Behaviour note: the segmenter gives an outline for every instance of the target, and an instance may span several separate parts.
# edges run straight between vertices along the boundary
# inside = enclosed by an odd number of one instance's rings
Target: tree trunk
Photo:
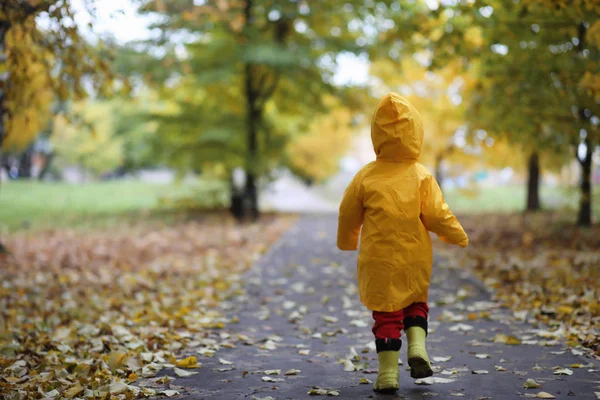
[[[246,167],[246,179],[243,208],[243,214],[242,218],[249,217],[253,220],[257,220],[259,216],[258,201],[257,179],[258,157],[258,126],[261,115],[260,110],[258,106],[259,94],[253,83],[253,63],[245,63],[245,77],[246,117],[247,152]],[[251,13],[253,2],[252,0],[247,0],[245,5],[244,14],[246,19],[247,31],[253,22]]]
[[[538,211],[541,209],[539,192],[540,184],[540,174],[539,157],[538,153],[534,151],[530,155],[528,165],[527,201],[526,211]]]
[[[440,188],[443,188],[443,179],[442,166],[443,156],[442,154],[438,154],[435,158],[435,178]]]
[[[592,222],[592,187],[591,182],[592,160],[593,149],[592,148],[592,144],[588,137],[584,142],[586,146],[586,152],[585,157],[583,160],[578,157],[577,158],[581,166],[582,170],[580,185],[580,196],[579,209],[577,223],[578,226],[591,226]]]
[[[257,127],[260,114],[256,108],[257,96],[252,84],[252,64],[247,64],[245,68],[246,93],[247,107],[247,119],[246,123],[247,145],[246,177],[244,199],[244,209],[243,216],[255,220],[259,218],[257,181],[258,153]]]
[[[40,172],[38,176],[38,180],[42,181],[43,180],[50,169],[50,168],[55,156],[54,152],[47,154],[45,160],[44,165]]]
[[[33,153],[34,149],[31,145],[19,158],[18,170],[18,174],[19,178],[28,179],[32,177],[32,169]]]
[[[244,194],[236,190],[235,188],[231,187],[230,198],[231,205],[230,206],[230,211],[236,220],[242,221],[244,216],[244,206],[243,202],[244,198]]]

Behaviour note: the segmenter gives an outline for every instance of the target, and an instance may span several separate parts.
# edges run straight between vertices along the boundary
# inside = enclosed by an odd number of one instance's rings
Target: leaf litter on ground
[[[534,214],[498,214],[459,216],[461,223],[469,234],[471,245],[464,250],[438,246],[437,251],[447,256],[449,268],[465,268],[483,281],[485,285],[493,289],[496,300],[513,309],[516,321],[533,320],[543,326],[550,326],[552,330],[544,331],[545,339],[538,342],[529,339],[528,344],[546,345],[557,343],[552,340],[565,339],[570,346],[581,346],[600,358],[600,337],[597,333],[597,322],[600,316],[600,254],[597,250],[600,246],[600,224],[587,229],[575,227],[573,221],[562,213],[545,212]],[[496,336],[495,341],[512,345],[519,345],[519,338]]]
[[[258,256],[290,225],[292,217],[264,216],[259,223],[240,225],[224,215],[217,214],[165,223],[147,220],[108,229],[82,232],[68,229],[18,233],[2,241],[12,252],[1,260],[0,309],[8,311],[0,313],[0,366],[4,381],[0,383],[0,398],[27,397],[68,397],[105,398],[111,394],[138,396],[158,394],[175,397],[179,392],[173,389],[157,390],[132,386],[126,383],[141,379],[151,379],[164,368],[176,377],[189,377],[202,365],[195,356],[189,356],[190,352],[202,357],[211,357],[222,347],[233,347],[235,340],[246,343],[250,338],[232,338],[224,330],[218,340],[208,338],[208,330],[225,328],[237,320],[225,317],[224,308],[232,298],[242,293],[241,276]],[[165,383],[173,379],[166,376],[159,379]]]

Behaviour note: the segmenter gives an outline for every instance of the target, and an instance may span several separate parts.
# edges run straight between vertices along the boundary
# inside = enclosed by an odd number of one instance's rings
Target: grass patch
[[[192,183],[159,184],[130,181],[117,181],[74,184],[47,182],[23,182],[4,183],[0,190],[0,229],[12,231],[25,228],[41,229],[45,228],[92,224],[96,221],[103,219],[103,223],[134,217],[156,211],[166,212],[186,208],[218,207],[223,205],[226,188],[223,183],[211,181],[199,181]]]
[[[526,204],[526,185],[508,185],[493,187],[481,187],[468,190],[462,189],[454,189],[444,190],[444,196],[453,211],[463,214],[474,214],[494,212],[508,213],[515,212],[522,212]],[[579,193],[577,188],[554,187],[542,186],[540,192],[541,202],[544,209],[553,210],[574,211],[578,209]],[[593,195],[593,212],[596,218],[600,218],[600,188],[595,188]]]

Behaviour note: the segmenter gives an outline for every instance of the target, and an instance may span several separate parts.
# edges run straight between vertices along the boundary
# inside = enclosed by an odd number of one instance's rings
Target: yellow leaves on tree
[[[597,72],[587,71],[579,82],[579,86],[583,89],[588,91],[592,95],[596,97],[596,101],[600,101],[600,73]],[[593,46],[600,49],[600,19],[591,25],[587,32],[586,36],[586,40]]]
[[[47,125],[50,115],[50,110],[53,100],[53,93],[51,84],[43,63],[44,59],[50,57],[46,50],[35,44],[32,38],[31,33],[34,24],[34,20],[28,20],[22,24],[13,26],[6,35],[7,59],[7,67],[11,82],[11,90],[6,102],[6,106],[10,117],[6,119],[7,125],[7,136],[2,146],[3,150],[22,150],[28,146]]]
[[[286,152],[291,168],[300,175],[318,182],[322,181],[334,174],[338,170],[340,158],[346,153],[351,144],[353,131],[351,126],[352,116],[351,111],[338,104],[332,105],[332,110],[327,114],[319,117],[310,125],[309,132],[296,137],[287,145]]]
[[[421,162],[430,165],[439,163],[443,159],[456,154],[459,150],[455,144],[454,136],[458,128],[465,123],[462,99],[466,86],[470,82],[468,77],[460,73],[460,69],[456,65],[452,64],[434,73],[429,71],[414,59],[407,59],[399,65],[386,61],[377,62],[373,64],[371,72],[385,82],[386,90],[396,91],[410,99],[410,100],[420,112],[424,122],[425,136],[421,156]]]
[[[510,143],[505,137],[501,139],[495,139],[492,145],[484,147],[482,160],[486,167],[495,168],[502,168],[509,167],[518,170],[522,170],[526,167],[525,163],[529,152],[524,152],[522,146]]]
[[[123,146],[122,139],[115,136],[113,114],[110,103],[101,103],[89,101],[82,101],[73,105],[73,113],[76,117],[70,121],[60,114],[56,117],[51,141],[60,157],[69,164],[80,166],[90,171],[97,173],[105,172],[115,168],[121,164],[123,157]]]

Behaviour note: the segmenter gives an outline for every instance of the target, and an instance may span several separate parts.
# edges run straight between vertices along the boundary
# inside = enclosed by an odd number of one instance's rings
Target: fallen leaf
[[[77,384],[77,385],[70,388],[65,391],[62,395],[67,398],[71,398],[74,397],[80,393],[84,391],[84,387],[79,384]]]
[[[486,370],[474,370],[470,372],[473,374],[479,374],[477,375],[486,374],[490,373]]]
[[[350,359],[345,359],[343,365],[344,363],[344,371],[348,372],[352,372],[356,370],[355,366]]]
[[[440,362],[445,362],[450,361],[451,358],[452,360],[452,356],[434,356],[432,359],[433,361],[437,363]]]
[[[463,397],[466,395],[463,393],[455,392],[451,392],[450,395],[454,397]]]
[[[567,368],[563,368],[565,369],[558,369],[552,374],[557,375],[567,375],[569,376],[573,374],[573,371]]]
[[[163,390],[158,392],[159,394],[163,394],[167,396],[167,397],[171,397],[176,396],[180,394],[178,391],[174,390]]]
[[[128,382],[133,382],[139,379],[139,376],[135,373],[130,373],[127,378]]]
[[[566,314],[572,314],[575,310],[572,306],[562,305],[557,308],[557,312],[559,313]]]
[[[174,370],[174,372],[177,376],[182,377],[188,377],[193,375],[198,374],[198,372],[188,371],[175,367]]]
[[[459,323],[455,325],[454,325],[449,328],[449,331],[453,332],[462,331],[469,331],[475,329],[471,326],[466,324]]]
[[[115,381],[110,385],[109,390],[110,394],[115,394],[113,395],[125,393],[129,388],[129,386],[123,382],[121,381]]]
[[[272,378],[269,376],[263,376],[262,379],[262,381],[269,382],[281,382],[285,380],[282,378]]]
[[[199,368],[199,365],[198,365],[196,356],[189,356],[189,357],[176,361],[176,363],[177,367],[184,368]]]
[[[538,398],[545,399],[555,399],[556,397],[549,393],[545,392],[539,392],[536,397]]]
[[[276,343],[274,341],[269,339],[270,340],[267,340],[263,346],[264,349],[272,351],[276,349],[277,347]]]
[[[294,369],[290,369],[285,372],[284,375],[288,376],[300,374],[301,370]]]
[[[529,379],[528,378],[524,384],[524,387],[528,389],[536,388],[540,388],[542,386],[534,380],[530,378]]]
[[[443,370],[442,369],[441,374],[446,375],[455,375],[459,373],[460,372],[456,369],[452,369],[450,370]]]
[[[234,363],[230,361],[226,360],[222,358],[219,358],[219,360],[220,364],[225,365],[233,365]]]
[[[303,350],[299,350],[298,352],[300,355],[307,356],[310,354],[310,350],[306,349],[301,349]]]
[[[475,355],[476,358],[481,359],[491,358],[492,357],[488,354],[480,353]]]
[[[420,385],[431,385],[435,383],[451,383],[455,381],[454,379],[445,378],[437,377],[428,377],[426,378],[418,379],[414,381],[415,384]]]
[[[281,370],[279,369],[275,369],[271,370],[265,370],[264,373],[266,375],[279,375],[281,374]]]
[[[363,379],[362,377],[359,383],[362,384],[370,384],[374,383],[372,381],[368,379],[363,377]]]
[[[495,344],[496,343],[503,343],[509,345],[519,345],[523,342],[520,339],[514,336],[510,335],[501,334],[497,334],[494,339]]]
[[[337,317],[331,316],[323,316],[323,318],[326,322],[331,323],[337,323],[339,319]]]

